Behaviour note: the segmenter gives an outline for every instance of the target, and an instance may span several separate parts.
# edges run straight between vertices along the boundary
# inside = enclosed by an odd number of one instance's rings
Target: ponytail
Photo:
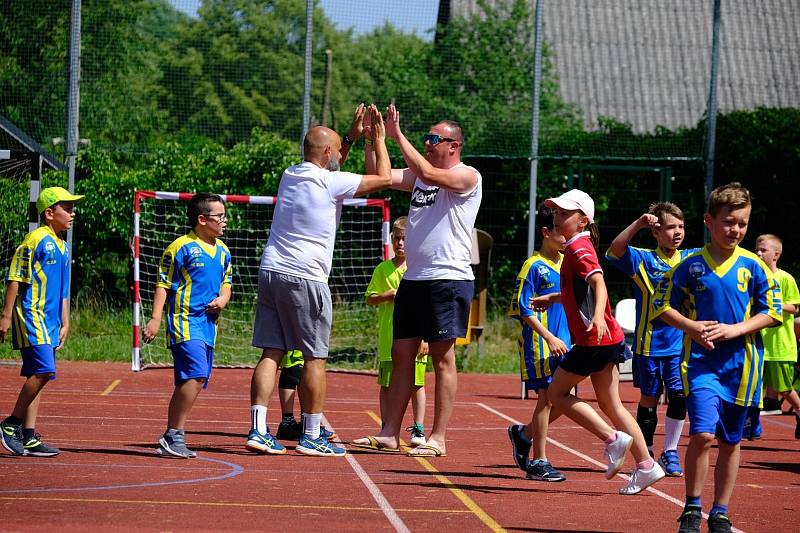
[[[600,243],[600,234],[598,225],[594,221],[586,227],[585,231],[588,231],[590,234],[590,239],[596,251],[600,250],[599,249]]]

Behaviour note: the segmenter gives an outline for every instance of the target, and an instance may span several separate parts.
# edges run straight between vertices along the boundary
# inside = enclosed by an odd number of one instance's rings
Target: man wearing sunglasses
[[[464,136],[458,123],[446,120],[433,125],[424,137],[425,155],[420,153],[402,133],[399,122],[399,113],[392,104],[387,111],[386,131],[388,136],[397,142],[408,168],[392,170],[392,188],[411,192],[405,247],[408,268],[395,296],[393,356],[394,371],[388,394],[387,413],[383,428],[379,434],[354,441],[354,445],[382,451],[398,451],[402,421],[412,390],[414,363],[420,341],[427,341],[436,376],[436,393],[433,429],[425,444],[415,448],[408,454],[418,456],[444,456],[446,452],[445,433],[451,415],[457,387],[457,377],[454,347],[456,338],[466,336],[474,279],[470,262],[473,226],[480,206],[482,193],[480,172],[460,162]],[[367,142],[366,169],[375,169],[375,154]]]
[[[325,370],[332,319],[332,304],[328,280],[332,262],[335,237],[343,200],[389,187],[391,183],[391,168],[385,144],[385,129],[381,115],[374,105],[367,111],[371,124],[370,135],[377,161],[370,176],[338,171],[343,158],[342,141],[334,130],[320,126],[310,128],[304,139],[304,161],[285,170],[278,187],[278,199],[267,243],[262,256],[259,274],[259,289],[252,345],[263,349],[262,356],[255,369],[251,383],[251,428],[246,445],[249,450],[266,454],[284,454],[287,450],[270,434],[267,424],[267,406],[275,385],[277,367],[287,351],[300,350],[305,361],[299,392],[304,416],[303,433],[295,450],[306,455],[325,456],[343,456],[346,452],[345,448],[330,442],[320,426],[326,391]],[[360,123],[351,132],[363,130]]]

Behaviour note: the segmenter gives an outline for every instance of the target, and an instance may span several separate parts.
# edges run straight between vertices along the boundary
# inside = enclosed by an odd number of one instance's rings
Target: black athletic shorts
[[[424,341],[442,341],[466,336],[470,309],[474,288],[474,282],[462,280],[410,280],[402,279],[395,296],[393,320],[393,339],[401,339],[421,337]]]
[[[560,362],[559,367],[571,373],[583,376],[588,376],[603,369],[610,363],[618,364],[625,361],[624,348],[624,343],[601,346],[573,346]]]

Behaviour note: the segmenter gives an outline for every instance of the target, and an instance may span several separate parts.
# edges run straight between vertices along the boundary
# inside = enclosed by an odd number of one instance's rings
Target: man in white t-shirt
[[[304,368],[299,393],[305,414],[303,432],[295,451],[309,455],[324,456],[340,456],[346,453],[345,448],[332,444],[320,429],[326,390],[325,370],[332,317],[331,293],[327,283],[331,267],[336,232],[343,200],[363,195],[391,186],[391,169],[385,142],[385,129],[381,115],[374,105],[368,111],[371,124],[370,140],[375,149],[377,165],[373,174],[365,176],[339,171],[343,143],[335,131],[319,126],[310,129],[304,138],[304,162],[286,169],[280,181],[278,199],[268,240],[262,256],[259,277],[259,290],[252,344],[264,350],[254,371],[251,384],[251,428],[246,445],[249,450],[270,454],[284,454],[287,450],[270,434],[267,424],[267,404],[275,386],[277,368],[286,351],[301,350],[304,358]],[[351,145],[354,140],[352,127],[348,136]]]
[[[421,340],[427,341],[436,377],[436,393],[433,429],[425,444],[415,448],[408,454],[418,456],[442,456],[446,454],[445,432],[451,415],[457,387],[457,376],[454,346],[456,338],[466,336],[470,308],[474,287],[474,277],[471,266],[472,232],[482,196],[482,180],[479,171],[460,162],[464,139],[460,125],[452,121],[443,121],[433,125],[424,137],[425,155],[419,153],[400,130],[398,113],[393,105],[388,108],[386,127],[387,135],[398,143],[408,168],[401,170],[392,170],[392,188],[411,192],[411,196],[405,245],[407,270],[395,296],[392,358],[394,369],[387,400],[388,411],[381,433],[353,441],[352,445],[380,451],[398,451],[403,416],[409,402],[413,381],[414,361]],[[374,168],[376,159],[367,145],[367,169]]]

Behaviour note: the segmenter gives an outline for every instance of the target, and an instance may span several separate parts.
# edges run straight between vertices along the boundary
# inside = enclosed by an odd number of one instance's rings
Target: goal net
[[[4,289],[6,277],[10,263],[16,248],[29,230],[28,215],[29,206],[31,161],[29,157],[15,158],[13,153],[9,150],[0,149],[0,205],[0,289]]]
[[[377,336],[375,313],[365,303],[364,294],[375,266],[389,256],[389,201],[382,199],[352,199],[344,202],[338,228],[329,284],[333,302],[333,320],[330,348],[330,361],[344,365],[363,359],[373,360],[376,348]],[[258,275],[262,251],[268,237],[277,197],[263,196],[221,195],[225,200],[228,223],[222,240],[232,252],[233,295],[219,322],[214,365],[220,367],[230,366],[253,367],[259,359],[260,350],[251,346],[253,322],[257,298]],[[193,193],[137,191],[134,198],[133,287],[134,294],[132,370],[140,370],[148,367],[172,365],[172,356],[166,347],[163,323],[158,338],[149,344],[141,343],[140,329],[151,316],[152,302],[160,258],[163,252],[172,241],[190,230],[186,224],[186,206]]]

